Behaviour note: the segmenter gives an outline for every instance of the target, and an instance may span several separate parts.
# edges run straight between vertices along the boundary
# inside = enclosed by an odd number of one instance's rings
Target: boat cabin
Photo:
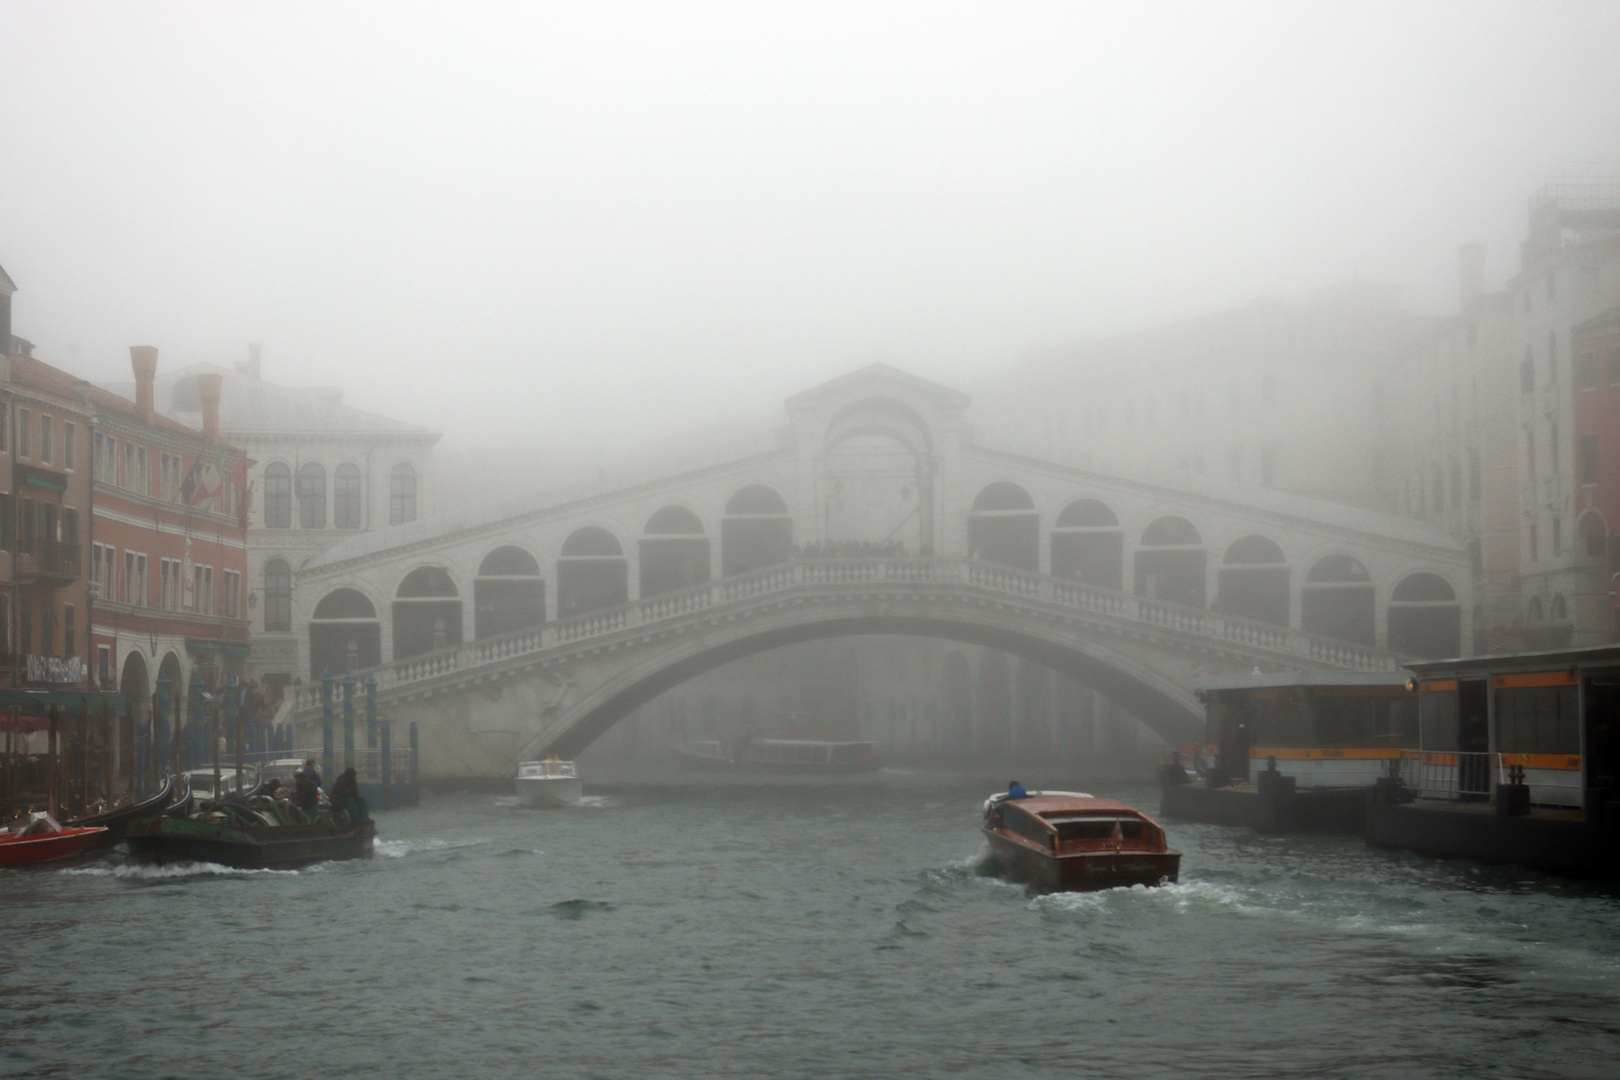
[[[1163,830],[1148,818],[1122,802],[1069,793],[1045,793],[1018,800],[994,798],[987,804],[986,826],[991,829],[1001,829],[1018,836],[1038,847],[1059,854],[1102,847],[1113,848],[1117,845],[1129,849],[1162,850],[1167,842]]]
[[[1620,645],[1590,647],[1411,664],[1420,713],[1420,747],[1403,761],[1403,779],[1421,798],[1486,801],[1505,785],[1528,790],[1522,796],[1532,805],[1594,810],[1594,804],[1620,798]]]
[[[1371,787],[1406,752],[1418,748],[1418,701],[1410,689],[1406,671],[1242,676],[1207,680],[1196,689],[1206,708],[1206,739],[1213,751],[1210,760],[1183,763],[1189,766],[1200,765],[1212,787],[1253,779],[1274,762],[1276,771],[1293,778],[1297,789]]]

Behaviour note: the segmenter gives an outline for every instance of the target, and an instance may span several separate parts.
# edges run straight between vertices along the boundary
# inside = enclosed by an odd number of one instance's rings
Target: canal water
[[[94,863],[66,870],[0,873],[5,942],[0,958],[0,1074],[38,1077],[778,1077],[1613,1077],[1620,1073],[1620,893],[1516,870],[1373,851],[1348,838],[1269,838],[1241,830],[1170,823],[1171,841],[1186,854],[1179,886],[1039,897],[981,874],[976,821],[985,783],[887,772],[871,784],[777,788],[627,787],[592,796],[576,811],[528,811],[494,795],[450,795],[383,817],[377,858],[278,874]],[[1153,811],[1158,797],[1147,787],[1091,785]]]

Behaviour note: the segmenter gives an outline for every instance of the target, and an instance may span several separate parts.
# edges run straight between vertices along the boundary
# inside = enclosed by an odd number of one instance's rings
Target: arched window
[[[1023,487],[1009,481],[997,481],[988,485],[977,494],[968,517],[968,541],[971,552],[986,561],[1033,572],[1038,569],[1039,521],[1032,498]]]
[[[1554,623],[1565,623],[1568,619],[1567,605],[1564,597],[1561,593],[1554,595],[1550,605],[1549,614],[1550,621]]]
[[[671,505],[658,510],[647,521],[644,537],[639,542],[640,568],[640,595],[645,598],[709,581],[710,544],[699,518],[686,507]]]
[[[277,462],[267,466],[263,474],[264,494],[264,513],[265,527],[273,529],[289,529],[292,523],[292,479],[291,472],[287,465]]]
[[[542,624],[545,619],[545,586],[537,560],[526,550],[513,546],[505,546],[490,552],[481,562],[475,582],[475,638],[482,639]]]
[[[401,581],[393,605],[394,660],[400,660],[460,644],[462,640],[462,606],[456,585],[444,567],[424,566],[414,570]]]
[[[1290,593],[1290,573],[1283,551],[1274,541],[1260,535],[1248,535],[1238,539],[1228,548],[1218,573],[1218,586],[1213,608],[1220,612],[1285,626],[1289,623]]]
[[[1308,572],[1302,592],[1301,627],[1307,632],[1341,639],[1372,647],[1375,643],[1375,587],[1367,570],[1358,560],[1343,554],[1332,554],[1319,559]]]
[[[1417,572],[1401,580],[1391,592],[1387,620],[1388,648],[1394,652],[1428,658],[1454,657],[1460,653],[1460,607],[1453,588],[1441,576],[1428,572]]]
[[[334,476],[334,527],[341,529],[358,529],[362,527],[362,481],[360,468],[352,463],[344,463],[337,467]]]
[[[1189,520],[1175,516],[1166,516],[1155,520],[1145,528],[1135,559],[1135,590],[1137,594],[1158,600],[1202,608],[1206,601],[1206,555],[1199,532]]]
[[[791,559],[793,547],[793,522],[783,497],[769,486],[755,484],[740,489],[728,501],[721,524],[721,567],[723,576],[731,576],[778,564]]]
[[[299,525],[301,529],[324,529],[326,525],[326,475],[323,466],[317,462],[308,462],[300,466],[297,479],[298,491]]]
[[[399,463],[394,466],[390,474],[390,525],[397,525],[415,521],[417,516],[417,481],[416,470],[408,463]]]
[[[281,559],[273,559],[265,562],[263,574],[264,612],[264,627],[266,632],[291,631],[291,608],[292,590],[290,565]]]
[[[575,531],[564,542],[557,562],[558,615],[564,618],[625,603],[628,598],[628,562],[616,537],[605,529],[597,526],[586,526]]]
[[[1055,577],[1076,579],[1087,584],[1115,590],[1123,587],[1123,532],[1113,511],[1099,500],[1084,498],[1069,503],[1058,515],[1051,535],[1051,572]]]
[[[325,595],[316,606],[309,626],[310,677],[314,679],[329,671],[336,675],[377,666],[380,662],[380,624],[373,604],[364,594],[353,588],[339,588]]]

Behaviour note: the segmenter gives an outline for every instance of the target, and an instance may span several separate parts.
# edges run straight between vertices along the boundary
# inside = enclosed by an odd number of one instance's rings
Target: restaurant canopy
[[[121,715],[126,708],[121,694],[80,691],[0,689],[0,730],[12,729],[27,732],[41,730],[47,726],[50,706],[57,705],[62,718],[70,718],[78,715],[81,706],[92,716],[100,715],[104,710]]]

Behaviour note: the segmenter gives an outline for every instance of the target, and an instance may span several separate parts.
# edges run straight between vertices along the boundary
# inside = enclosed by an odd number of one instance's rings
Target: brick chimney
[[[130,350],[136,385],[136,406],[149,417],[154,412],[154,382],[157,365],[158,350],[151,346],[131,346]]]
[[[197,375],[197,388],[202,404],[203,420],[202,431],[205,438],[211,443],[219,443],[219,408],[223,378],[222,374],[215,372],[205,372]]]

